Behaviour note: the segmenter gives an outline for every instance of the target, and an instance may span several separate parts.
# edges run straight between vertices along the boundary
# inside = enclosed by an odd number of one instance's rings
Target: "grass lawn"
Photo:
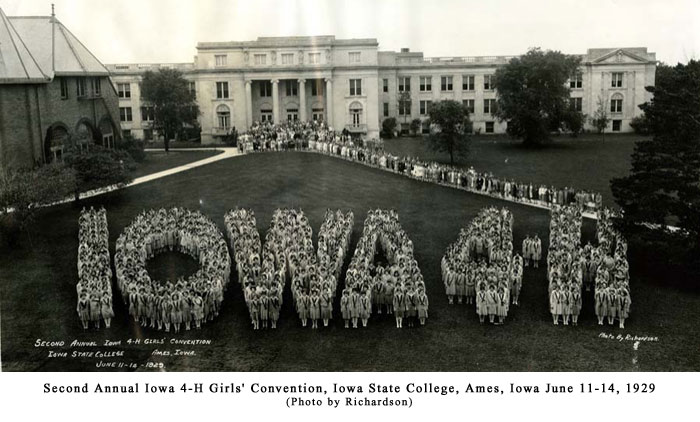
[[[632,315],[624,330],[608,326],[600,328],[594,318],[592,297],[586,295],[579,327],[553,326],[549,315],[544,267],[525,270],[521,307],[513,307],[505,326],[480,325],[473,307],[448,305],[440,277],[440,260],[446,247],[457,238],[459,230],[485,206],[506,204],[514,214],[514,240],[518,245],[527,233],[538,232],[547,251],[549,214],[545,211],[417,181],[336,159],[307,153],[286,152],[248,155],[218,162],[155,181],[84,201],[84,205],[104,205],[108,212],[111,250],[119,233],[142,209],[178,205],[198,209],[213,218],[223,231],[223,214],[235,205],[254,208],[260,232],[266,231],[275,207],[303,207],[317,235],[326,208],[351,209],[355,215],[352,242],[353,251],[362,230],[362,223],[369,208],[396,208],[402,224],[415,244],[415,254],[426,281],[430,303],[430,317],[425,327],[397,330],[392,317],[373,316],[367,329],[345,330],[338,315],[338,297],[334,307],[336,316],[331,327],[314,330],[302,328],[291,306],[291,294],[288,287],[278,330],[252,331],[239,283],[232,278],[220,317],[199,331],[175,335],[141,328],[130,322],[115,287],[115,320],[110,330],[84,332],[76,315],[76,272],[78,206],[68,204],[42,210],[29,241],[25,236],[20,247],[0,249],[0,307],[2,311],[2,370],[95,370],[96,359],[47,358],[47,350],[33,347],[35,340],[124,340],[131,338],[155,338],[210,339],[212,345],[184,347],[196,351],[194,357],[151,357],[153,349],[175,350],[174,346],[122,346],[126,360],[164,362],[167,370],[232,371],[615,371],[700,370],[700,339],[697,315],[700,310],[700,295],[665,287],[662,280],[649,280],[632,266]],[[162,277],[193,272],[192,260],[174,252],[153,259]],[[659,337],[657,342],[643,342],[633,351],[633,342],[599,338],[601,333]],[[588,220],[584,226],[584,241],[593,238],[594,225]],[[578,172],[574,180],[586,181],[591,175]]]
[[[154,173],[204,159],[222,152],[220,151],[212,150],[210,151],[171,151],[168,153],[157,151],[146,151],[146,159],[137,166],[133,173],[133,178],[137,178],[146,175]]]
[[[627,175],[631,166],[631,155],[639,136],[631,134],[606,134],[605,139],[596,134],[588,134],[573,138],[566,136],[555,137],[552,143],[540,148],[524,148],[521,142],[502,135],[481,135],[473,137],[469,156],[459,164],[465,167],[473,166],[477,171],[489,171],[495,175],[514,179],[518,181],[552,185],[559,187],[573,186],[580,189],[585,189],[601,192],[605,205],[614,206],[614,201],[610,188],[610,179]],[[397,155],[415,156],[449,164],[449,154],[432,152],[429,143],[421,137],[404,137],[385,141],[385,149]]]

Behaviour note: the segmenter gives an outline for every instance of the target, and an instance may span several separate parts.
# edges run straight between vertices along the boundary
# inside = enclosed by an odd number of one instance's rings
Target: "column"
[[[307,121],[307,109],[305,90],[305,79],[298,79],[299,87],[298,85],[299,95],[299,103],[300,101],[299,110],[299,117],[300,121],[305,122]]]
[[[246,118],[246,130],[252,126],[253,117],[252,108],[252,92],[251,94],[252,86],[252,81],[246,79],[245,84],[245,96]]]
[[[332,78],[325,78],[326,86],[326,108],[327,124],[333,128],[333,106],[332,83]],[[334,127],[334,131],[338,129]]]
[[[272,82],[272,86],[273,108],[273,124],[279,124],[280,122],[279,95],[279,80],[273,78]]]

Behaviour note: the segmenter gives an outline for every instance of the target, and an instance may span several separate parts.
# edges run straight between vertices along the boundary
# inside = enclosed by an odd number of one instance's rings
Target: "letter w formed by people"
[[[295,309],[303,323],[310,318],[319,317],[311,313],[330,313],[344,259],[349,246],[354,217],[352,212],[347,212],[327,210],[318,236],[318,250],[314,252],[311,226],[303,211],[294,209],[275,210],[263,245],[257,230],[254,212],[249,209],[238,208],[228,212],[225,217],[225,225],[230,239],[238,276],[254,328],[266,328],[268,320],[275,329],[282,304],[284,285],[290,280]]]

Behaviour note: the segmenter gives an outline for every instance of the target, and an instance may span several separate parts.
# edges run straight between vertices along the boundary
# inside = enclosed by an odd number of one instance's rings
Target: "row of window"
[[[119,99],[131,99],[131,83],[117,83],[117,91]],[[195,99],[196,97],[196,85],[194,81],[188,81],[188,89]]]
[[[496,99],[483,99],[483,114],[494,114],[496,107]],[[429,115],[433,101],[429,100],[419,100],[419,115]],[[403,116],[412,114],[410,110],[411,106],[410,101],[403,102],[403,101],[398,104],[399,115]],[[461,102],[467,109],[470,114],[475,114],[475,99],[465,99]],[[389,102],[383,102],[383,114],[385,118],[389,116]]]
[[[216,82],[216,99],[226,99],[230,98],[229,93],[229,82]],[[272,83],[269,81],[260,81],[259,86],[259,93],[260,97],[272,97]],[[286,96],[291,97],[298,96],[298,83],[295,81],[288,81],[284,81]],[[311,88],[311,96],[323,96],[323,81],[316,79],[310,82]],[[361,87],[357,88],[361,90]]]
[[[475,91],[475,75],[462,75],[462,91]],[[432,76],[419,76],[419,92],[432,92]],[[449,92],[453,90],[453,86],[454,76],[440,76],[440,90]],[[411,77],[407,76],[398,77],[398,92],[411,91]],[[623,87],[624,72],[613,72],[611,75],[611,87],[615,88],[619,88]],[[569,79],[570,88],[575,89],[579,89],[583,88],[583,77],[581,73],[577,73]],[[493,75],[484,75],[483,90],[494,90]],[[383,92],[389,93],[389,80],[385,78],[383,81]]]
[[[267,65],[268,55],[263,53],[257,53],[253,55],[253,61],[255,65]],[[281,64],[284,65],[294,65],[294,53],[282,53],[280,56]],[[321,52],[312,52],[308,54],[308,60],[309,64],[321,64]],[[215,67],[222,67],[227,66],[227,55],[222,54],[220,55],[215,55]],[[348,59],[349,63],[361,63],[361,52],[348,52]]]
[[[475,75],[462,75],[462,91],[475,91]],[[419,76],[419,92],[432,92],[432,76]],[[453,91],[454,83],[454,76],[440,76],[440,91]],[[411,78],[407,76],[398,78],[398,91],[401,92],[411,91]],[[483,90],[493,90],[493,75],[484,75]],[[384,78],[382,82],[383,86],[383,92],[388,93],[389,91],[389,80]]]
[[[119,107],[120,117],[120,122],[132,122],[133,118],[132,107]],[[141,113],[142,121],[151,122],[154,120],[154,108],[151,106],[145,106],[141,108]]]
[[[80,77],[76,79],[76,98],[82,98],[90,96],[95,97],[101,97],[101,78],[94,78]],[[60,93],[61,99],[65,100],[69,98],[70,96],[68,84],[68,78],[60,78]],[[89,90],[87,89],[89,84]]]

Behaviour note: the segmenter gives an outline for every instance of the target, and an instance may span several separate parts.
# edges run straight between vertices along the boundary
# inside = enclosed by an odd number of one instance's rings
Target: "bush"
[[[132,181],[131,172],[135,169],[136,165],[130,154],[123,150],[116,149],[112,150],[99,147],[91,147],[90,152],[80,152],[73,150],[68,153],[65,158],[66,165],[75,171],[76,179],[76,184],[75,193],[77,198],[79,193],[111,185],[117,185],[122,186]]]
[[[630,125],[633,129],[636,134],[647,136],[652,134],[647,120],[645,116],[641,115],[633,118],[630,122]]]
[[[145,160],[146,156],[144,149],[144,143],[142,140],[134,139],[132,135],[127,135],[120,140],[117,144],[117,149],[127,152],[135,162],[141,163]]]
[[[393,138],[395,131],[396,131],[397,123],[396,119],[394,117],[385,119],[382,123],[382,129],[381,134],[382,138],[389,139]]]
[[[410,129],[413,136],[416,136],[419,131],[421,128],[422,123],[420,119],[416,118],[411,121],[410,125]]]
[[[61,164],[50,164],[33,170],[23,169],[4,169],[0,171],[0,227],[4,239],[11,245],[15,244],[21,231],[27,229],[33,221],[34,215],[41,205],[46,205],[66,198],[74,191],[76,182],[75,172]]]

